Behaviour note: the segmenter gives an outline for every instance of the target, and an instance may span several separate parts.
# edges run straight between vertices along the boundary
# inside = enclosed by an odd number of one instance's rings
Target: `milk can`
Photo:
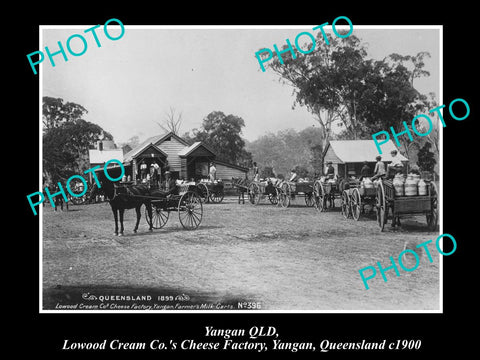
[[[371,179],[367,177],[363,179],[362,183],[362,187],[367,188],[373,188],[374,186],[374,185]]]
[[[411,174],[409,174],[405,182],[404,186],[405,192],[405,196],[416,196],[418,193],[417,182]]]
[[[418,195],[425,196],[428,194],[427,185],[427,184],[422,178],[418,183]]]
[[[393,183],[395,191],[395,195],[398,196],[404,196],[404,180],[403,175],[399,174],[398,174],[394,176]]]

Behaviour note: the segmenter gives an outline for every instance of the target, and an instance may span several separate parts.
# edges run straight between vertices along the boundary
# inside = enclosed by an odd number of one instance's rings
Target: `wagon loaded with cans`
[[[428,180],[419,179],[415,174],[410,174],[404,182],[403,175],[398,175],[392,180],[380,180],[377,185],[376,204],[377,223],[382,232],[390,216],[393,225],[397,224],[401,215],[425,215],[428,227],[432,230],[436,229],[438,222],[438,191],[435,182]]]
[[[336,199],[340,200],[340,205],[341,211],[344,217],[348,218],[352,217],[357,221],[367,206],[371,208],[375,205],[376,190],[369,186],[364,186],[359,180],[361,172],[363,166],[367,165],[370,169],[372,176],[376,161],[376,157],[380,155],[373,140],[332,140],[327,144],[324,154],[324,159],[325,163],[331,163],[335,171],[335,179],[328,179],[323,177],[315,182],[314,187],[314,203],[316,210],[323,211],[334,208]],[[392,140],[382,145],[383,152],[381,160],[386,164],[392,161],[391,150],[397,150]],[[396,158],[401,161],[409,161],[399,153]]]

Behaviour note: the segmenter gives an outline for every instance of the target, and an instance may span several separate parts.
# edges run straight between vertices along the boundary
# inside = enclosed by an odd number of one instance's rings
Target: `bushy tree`
[[[89,167],[88,158],[88,149],[97,141],[101,138],[109,140],[113,140],[112,135],[102,129],[99,125],[80,119],[87,111],[80,105],[68,102],[64,103],[62,99],[57,99],[44,97],[43,110],[43,167],[44,173],[54,182],[64,180],[74,174],[80,174]]]
[[[417,162],[419,167],[422,171],[433,172],[436,164],[435,156],[433,152],[430,151],[431,147],[431,143],[430,142],[426,142],[423,147],[419,150],[418,155],[418,162]]]
[[[267,64],[267,70],[275,71],[282,83],[292,86],[295,98],[293,106],[305,106],[318,122],[322,133],[322,146],[333,137],[333,124],[343,130],[344,136],[349,139],[371,139],[372,134],[390,127],[401,130],[403,121],[409,123],[414,116],[429,109],[431,104],[428,98],[417,91],[413,85],[416,78],[430,75],[424,68],[424,59],[430,55],[424,51],[414,56],[402,56],[394,53],[382,60],[367,59],[367,48],[355,34],[344,39],[327,34],[329,45],[323,40],[323,35],[319,32],[316,43],[316,49],[308,55],[298,54],[294,59],[288,51],[282,54],[283,64],[277,56]],[[312,43],[301,46],[304,51],[311,50]]]
[[[251,154],[245,150],[245,142],[241,135],[243,127],[245,127],[245,123],[242,118],[231,114],[227,115],[220,111],[213,111],[204,118],[200,129],[193,129],[192,136],[188,133],[183,136],[188,142],[192,143],[196,141],[201,141],[213,150],[216,154],[218,160],[224,161],[235,164],[244,164],[251,159]]]

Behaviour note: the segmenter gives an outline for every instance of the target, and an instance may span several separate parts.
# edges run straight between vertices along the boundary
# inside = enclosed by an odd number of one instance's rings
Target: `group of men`
[[[397,150],[392,150],[391,155],[392,159],[390,164],[386,167],[383,161],[381,156],[376,156],[376,162],[372,177],[370,168],[366,160],[360,172],[360,181],[365,177],[369,177],[373,180],[383,177],[390,179],[394,177],[396,173],[401,173],[403,170],[403,164],[398,156]]]
[[[395,174],[399,173],[403,171],[403,164],[398,156],[398,150],[391,150],[391,156],[392,158],[391,163],[386,166],[382,159],[381,155],[376,157],[376,162],[373,175],[367,161],[365,161],[361,169],[360,174],[360,180],[366,177],[371,177],[372,181],[373,180],[383,177],[385,177],[388,179],[394,178]],[[325,176],[327,180],[335,178],[335,169],[331,161],[328,161],[325,171]],[[297,182],[299,178],[295,168],[291,170],[290,175],[289,182]],[[253,164],[253,170],[254,180],[258,180],[259,174],[259,169],[255,161]]]

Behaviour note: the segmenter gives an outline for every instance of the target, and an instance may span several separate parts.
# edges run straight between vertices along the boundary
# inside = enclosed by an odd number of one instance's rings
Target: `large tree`
[[[60,98],[54,98],[45,96],[43,99],[42,114],[43,124],[43,128],[44,132],[49,130],[53,128],[56,128],[68,122],[71,122],[79,119],[88,112],[84,107],[78,104],[70,102],[64,102],[64,100]]]
[[[88,156],[88,149],[92,147],[99,139],[113,140],[112,135],[102,129],[99,125],[80,119],[87,111],[80,105],[68,102],[64,103],[62,99],[56,99],[44,97],[43,110],[44,108],[43,119],[44,126],[43,131],[43,170],[45,175],[51,180],[55,182],[64,180],[74,174],[80,174],[89,167]]]
[[[220,111],[213,111],[206,116],[203,120],[201,128],[192,130],[192,136],[188,133],[183,136],[188,142],[200,141],[204,143],[214,151],[217,155],[217,159],[232,163],[245,165],[251,159],[251,155],[245,149],[245,142],[241,135],[243,126],[245,128],[245,123],[242,118],[231,114],[227,115]]]
[[[329,45],[323,40],[321,33],[318,34],[315,51],[305,55],[300,54],[294,59],[288,51],[282,54],[283,63],[276,57],[266,66],[278,75],[281,82],[292,87],[295,98],[292,106],[305,106],[319,123],[324,144],[333,137],[333,129],[337,126],[344,132],[344,136],[350,139],[369,139],[373,133],[393,127],[401,132],[403,120],[409,123],[416,114],[429,110],[431,103],[427,97],[421,94],[413,87],[414,79],[430,75],[424,69],[424,60],[429,54],[425,52],[420,53],[415,56],[404,56],[393,54],[381,60],[368,59],[366,46],[354,34],[344,39],[328,35]],[[302,45],[304,51],[311,50],[313,43]]]

